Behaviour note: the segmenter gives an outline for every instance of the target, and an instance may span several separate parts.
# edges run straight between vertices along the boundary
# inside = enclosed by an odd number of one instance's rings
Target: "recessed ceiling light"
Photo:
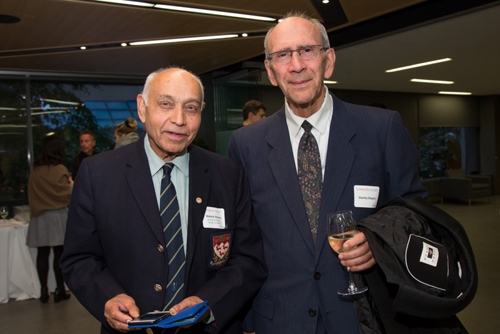
[[[244,37],[248,37],[248,34],[246,33],[244,33],[240,36]]]
[[[85,46],[81,46],[80,48],[81,50],[85,50],[87,48]]]
[[[452,81],[437,80],[421,79],[414,78],[414,79],[409,80],[412,82],[424,83],[439,84],[454,84],[454,82]]]
[[[236,34],[230,34],[228,35],[222,35],[208,36],[194,37],[180,38],[168,39],[158,40],[144,41],[134,42],[128,43],[132,46],[145,45],[157,44],[176,43],[196,41],[214,40],[221,39],[234,38],[239,36]]]
[[[238,18],[253,20],[273,22],[277,20],[274,18],[262,16],[253,15],[221,11],[204,9],[188,7],[177,6],[160,4],[155,4],[154,7],[156,8],[174,11],[178,11],[210,15],[231,17]]]
[[[327,4],[329,3],[329,0],[322,0],[322,3]]]
[[[337,84],[337,81],[326,80],[322,81],[326,84]]]
[[[470,92],[460,92],[444,91],[440,91],[439,94],[456,95],[472,95],[472,93]]]
[[[410,65],[402,67],[386,70],[386,73],[388,73],[405,70],[409,69],[414,68],[431,65],[444,62],[450,61],[453,59],[449,58],[444,58],[442,59],[441,59],[425,62],[412,65]]]
[[[120,0],[96,0],[94,1],[112,3],[119,4],[135,6],[144,7],[153,7],[154,5],[154,4],[136,1]]]
[[[123,47],[125,47],[129,44],[125,43],[121,43],[122,48]]]

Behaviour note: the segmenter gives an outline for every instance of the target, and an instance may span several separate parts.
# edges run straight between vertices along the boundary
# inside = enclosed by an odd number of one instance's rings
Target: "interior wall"
[[[477,97],[471,96],[428,95],[423,95],[419,97],[419,118],[421,127],[477,127],[481,126],[480,120],[481,116],[479,110],[479,101]]]
[[[500,155],[500,132],[496,129],[500,129],[500,96],[488,96],[480,99],[481,128],[480,133],[480,140],[481,144],[480,149],[480,154],[481,174],[493,175],[495,193],[500,193],[500,166],[497,162]]]

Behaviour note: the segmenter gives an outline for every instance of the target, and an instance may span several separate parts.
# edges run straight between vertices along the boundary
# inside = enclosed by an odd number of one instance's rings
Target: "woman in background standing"
[[[63,245],[66,228],[67,213],[71,195],[73,182],[68,170],[63,164],[64,154],[64,144],[62,140],[53,136],[43,137],[40,153],[35,161],[28,180],[28,196],[31,215],[27,238],[27,246],[38,248],[36,263],[38,275],[41,285],[41,295],[40,299],[42,303],[47,303],[49,298],[48,284],[49,258],[51,248],[53,248],[54,255],[53,266],[57,287],[54,293],[54,302],[66,300],[71,296],[65,292],[65,287],[62,272],[59,266],[59,260],[63,250]]]
[[[133,118],[127,118],[125,121],[117,125],[115,129],[115,149],[129,144],[138,140],[139,136],[137,132],[137,128],[138,124],[137,120]]]

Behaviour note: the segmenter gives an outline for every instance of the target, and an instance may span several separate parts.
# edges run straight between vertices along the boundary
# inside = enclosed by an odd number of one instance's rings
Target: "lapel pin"
[[[197,197],[196,200],[197,203],[200,204],[202,203],[202,199],[199,197]]]

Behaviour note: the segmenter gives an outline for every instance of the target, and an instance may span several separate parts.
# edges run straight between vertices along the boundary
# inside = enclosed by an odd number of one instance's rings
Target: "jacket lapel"
[[[274,131],[269,131],[266,138],[268,143],[272,148],[268,158],[269,165],[278,186],[290,213],[308,248],[313,254],[315,247],[303,201],[301,189],[299,184],[292,151],[288,128],[286,122],[284,106],[276,115],[276,124],[272,125]]]
[[[348,117],[345,104],[332,95],[334,107],[330,129],[327,156],[320,211],[320,219],[318,229],[318,241],[327,242],[327,214],[335,211],[345,209],[337,207],[340,201],[354,162],[356,154],[349,141],[355,136],[356,131]],[[321,245],[317,245],[316,261],[318,259],[322,248]]]
[[[197,246],[196,242],[198,234],[202,226],[202,222],[205,214],[208,203],[211,184],[211,178],[208,174],[207,171],[209,167],[206,162],[199,153],[202,152],[195,146],[190,146],[189,149],[190,154],[189,161],[189,208],[188,229],[186,267],[185,277],[190,277],[191,266],[193,262],[194,252]]]
[[[162,225],[151,175],[148,160],[144,148],[144,136],[142,139],[131,144],[135,146],[136,152],[130,155],[127,161],[127,169],[126,177],[132,193],[138,205],[144,216],[146,223],[148,224],[158,240],[159,244],[165,244],[164,235],[162,229]]]

